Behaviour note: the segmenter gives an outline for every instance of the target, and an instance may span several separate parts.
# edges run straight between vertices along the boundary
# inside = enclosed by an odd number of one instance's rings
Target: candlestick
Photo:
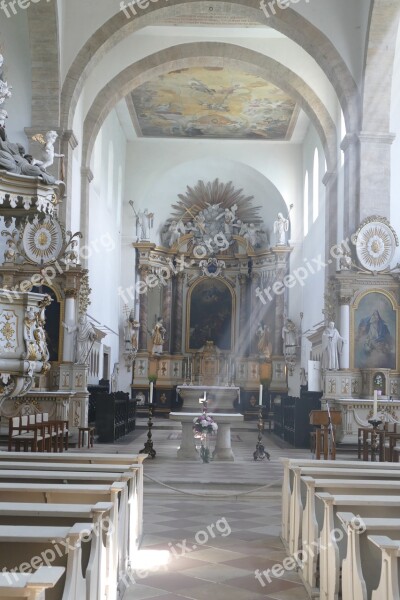
[[[264,385],[260,384],[259,395],[259,405],[262,406],[263,402],[262,402],[263,386]]]
[[[150,391],[149,404],[152,404],[153,402],[153,386],[154,384],[152,380],[150,383]]]
[[[378,391],[376,390],[374,390],[374,394],[373,411],[373,416],[376,416],[378,411]]]

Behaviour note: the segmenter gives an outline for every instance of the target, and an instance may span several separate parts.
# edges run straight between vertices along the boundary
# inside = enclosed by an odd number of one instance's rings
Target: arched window
[[[110,141],[108,151],[108,164],[107,195],[107,208],[111,211],[113,204],[114,182],[114,148],[113,143],[114,142]]]
[[[318,149],[316,148],[314,153],[313,170],[313,222],[315,222],[318,217],[319,211],[319,191],[320,193],[319,186],[319,158]]]
[[[304,190],[303,211],[304,231],[304,235],[305,237],[308,233],[308,229],[309,211],[309,177],[308,170],[305,175]]]
[[[120,165],[118,169],[118,180],[117,201],[117,225],[119,228],[121,221],[122,197],[122,183],[123,183],[122,179],[123,175],[122,170],[122,166]]]
[[[343,111],[341,111],[341,116],[340,133],[340,137],[341,143],[347,134],[346,129],[345,119],[344,116]],[[345,165],[344,164],[344,154],[343,150],[340,151],[341,159],[341,166]]]

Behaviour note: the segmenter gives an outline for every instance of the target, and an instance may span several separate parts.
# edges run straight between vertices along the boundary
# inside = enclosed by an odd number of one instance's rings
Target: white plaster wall
[[[298,203],[299,180],[297,173],[301,155],[301,146],[257,141],[239,142],[219,140],[155,140],[143,139],[129,144],[127,152],[126,189],[130,200],[134,201],[135,209],[148,207],[155,214],[154,228],[151,234],[151,241],[159,244],[159,233],[164,222],[169,218],[172,204],[176,203],[179,194],[185,194],[187,185],[194,186],[199,180],[212,181],[217,178],[222,182],[232,181],[236,188],[241,188],[246,196],[254,196],[253,204],[261,207],[264,220],[270,230],[279,210],[287,213],[289,205]],[[126,203],[124,207],[124,235],[135,237],[135,218],[131,207]]]
[[[370,0],[335,0],[334,4],[331,0],[292,0],[289,4],[290,8],[300,13],[324,33],[336,46],[352,72],[354,77],[358,80],[362,72],[364,43],[368,20]],[[64,11],[63,28],[70,33],[65,38],[62,56],[62,75],[63,79],[79,50],[93,33],[105,22],[120,10],[120,0],[68,0],[63,3]],[[156,5],[160,10],[160,16],[169,14],[168,5],[161,1]],[[191,6],[181,5],[181,11],[191,10]],[[260,10],[260,14],[265,20],[265,25],[268,26],[268,19]],[[229,8],[234,11],[234,5]]]
[[[396,56],[394,66],[393,82],[392,87],[391,132],[396,133],[396,138],[392,146],[391,161],[391,193],[390,216],[390,220],[398,235],[400,236],[400,143],[400,50],[400,30],[397,41]],[[392,266],[400,262],[400,251],[398,247]]]
[[[107,142],[101,145],[101,160],[96,161],[95,155],[93,165],[99,167],[94,169],[94,180],[90,186],[89,205],[89,227],[88,246],[84,253],[88,253],[89,282],[92,289],[91,298],[91,304],[88,309],[89,315],[114,332],[109,332],[102,342],[111,348],[110,366],[112,372],[113,364],[118,361],[119,349],[119,340],[118,336],[119,324],[119,306],[118,287],[120,283],[121,271],[121,235],[118,205],[122,200],[123,188],[118,198],[119,187],[118,182],[118,172],[121,165],[125,169],[125,162],[126,140],[114,110],[107,118],[103,126],[102,138]],[[113,171],[112,175],[113,185],[111,190],[109,185],[110,175],[108,171],[108,154],[109,142],[113,143],[114,150]]]
[[[6,124],[9,140],[21,143],[27,148],[27,141],[23,128],[31,126],[31,106],[32,92],[31,81],[32,77],[27,12],[20,9],[17,14],[7,18],[1,11],[0,20],[0,49],[4,57],[4,78],[12,88],[12,97],[6,101],[2,107],[7,110],[9,117]]]
[[[304,276],[304,285],[298,283],[288,291],[288,315],[299,327],[300,323],[300,312],[303,313],[302,329],[303,333],[310,330],[323,320],[322,310],[324,306],[325,269],[320,266],[319,257],[324,261],[325,251],[325,188],[322,182],[325,172],[324,153],[315,129],[310,125],[304,143],[302,153],[301,178],[301,199],[299,203],[301,208],[299,218],[292,219],[294,251],[291,256],[290,266],[292,275],[297,269],[305,269],[306,273],[299,271],[299,280]],[[312,216],[313,188],[313,172],[315,147],[319,153],[319,216],[313,223]],[[309,208],[309,225],[308,234],[304,236],[303,208],[304,194],[303,195],[305,171],[309,171],[309,192],[308,196]],[[289,391],[295,395],[299,395],[299,382],[297,377],[289,380],[289,385],[294,387]],[[302,365],[307,371],[307,352],[302,351]],[[303,344],[308,345],[305,339]]]

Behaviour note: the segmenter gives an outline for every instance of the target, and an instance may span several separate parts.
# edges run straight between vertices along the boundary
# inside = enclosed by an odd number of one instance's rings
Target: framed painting
[[[201,280],[191,289],[188,301],[189,312],[188,316],[187,343],[188,350],[199,350],[205,345],[207,341],[211,341],[221,350],[231,350],[233,343],[233,327],[234,303],[232,291],[223,280],[206,278]]]
[[[396,349],[397,345],[397,310],[391,298],[384,292],[373,291],[363,294],[353,309],[353,363],[355,368],[386,368],[395,370],[397,365]]]

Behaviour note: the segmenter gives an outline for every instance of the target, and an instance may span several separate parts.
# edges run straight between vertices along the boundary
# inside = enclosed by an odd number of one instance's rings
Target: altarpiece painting
[[[364,295],[359,302],[354,311],[354,368],[386,368],[396,370],[397,320],[397,312],[388,296],[381,292],[374,291]]]

